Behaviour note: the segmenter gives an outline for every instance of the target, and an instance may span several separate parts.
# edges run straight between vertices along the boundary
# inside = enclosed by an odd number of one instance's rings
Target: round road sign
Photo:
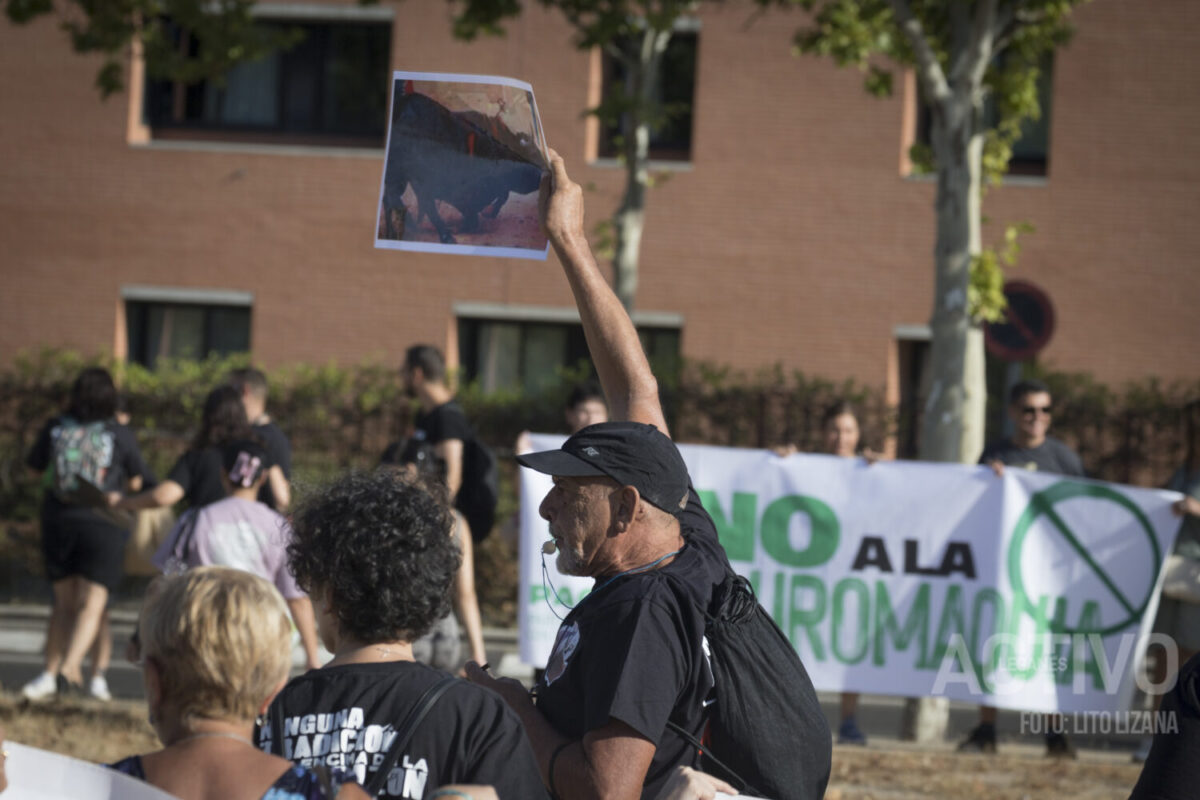
[[[1055,316],[1049,296],[1040,288],[1026,281],[1012,280],[1005,283],[1004,294],[1008,303],[1005,322],[999,323],[990,323],[985,326],[985,339],[989,352],[1005,361],[1021,361],[1032,357],[1048,343],[1054,330]]]

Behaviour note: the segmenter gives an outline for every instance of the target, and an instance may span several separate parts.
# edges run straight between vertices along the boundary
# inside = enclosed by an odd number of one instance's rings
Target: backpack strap
[[[708,747],[698,739],[675,722],[669,720],[666,727],[696,749],[698,755],[705,758],[722,771],[725,777],[741,792],[752,792],[756,794],[761,794],[757,790],[730,767],[717,758]]]
[[[402,751],[408,744],[419,725],[444,693],[457,679],[451,676],[446,676],[425,691],[398,728],[392,744],[374,776],[369,780],[364,788],[369,796],[376,797],[384,787],[388,775],[394,767]]]

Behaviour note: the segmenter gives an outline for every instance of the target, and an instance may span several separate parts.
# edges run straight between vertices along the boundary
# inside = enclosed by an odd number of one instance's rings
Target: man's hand
[[[737,790],[726,782],[707,774],[685,766],[679,766],[658,797],[658,800],[713,800],[717,791],[732,795],[738,795]]]
[[[584,240],[584,207],[581,187],[568,177],[563,160],[554,150],[550,149],[550,172],[544,174],[539,188],[539,220],[543,231],[557,249]]]
[[[1172,509],[1177,516],[1190,515],[1200,516],[1200,500],[1190,496],[1186,496],[1173,504]]]
[[[520,682],[510,678],[499,678],[492,675],[485,668],[474,661],[470,661],[464,666],[465,677],[472,682],[496,692],[522,719],[526,713],[537,711],[527,689]]]
[[[993,470],[997,477],[1003,477],[1005,470],[1005,466],[1000,460],[993,460],[988,462],[988,466]]]

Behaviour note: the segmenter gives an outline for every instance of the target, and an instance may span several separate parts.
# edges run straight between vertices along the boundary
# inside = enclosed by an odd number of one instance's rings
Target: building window
[[[655,104],[662,109],[662,118],[650,130],[649,155],[653,161],[691,161],[693,119],[698,43],[698,30],[675,30],[664,53],[658,80],[653,88]],[[621,140],[632,132],[628,130],[628,114],[618,120],[600,121],[596,155],[600,158],[615,158],[621,155]],[[602,81],[601,97],[607,100],[612,97],[613,87],[623,85],[629,90],[627,71],[621,62],[604,51],[601,60]]]
[[[303,37],[290,49],[272,52],[261,60],[239,64],[230,71],[223,82],[207,81],[191,84],[146,79],[145,116],[153,138],[202,139],[271,143],[382,147],[384,141],[392,23],[388,21],[341,20],[330,21],[263,19],[259,24],[265,27],[298,32]],[[194,47],[196,42],[183,31],[177,31],[180,48]]]
[[[1048,176],[1049,136],[1052,109],[1053,60],[1049,57],[1041,67],[1037,83],[1039,105],[1041,110],[1039,120],[1027,119],[1022,123],[1021,135],[1012,146],[1012,156],[1008,164],[1007,175]],[[918,105],[916,141],[926,147],[931,147],[931,113],[918,94],[917,99]],[[989,94],[984,103],[982,125],[985,130],[993,129],[998,123],[999,115],[994,98]]]
[[[590,359],[582,327],[577,321],[530,320],[460,316],[458,320],[459,361],[466,381],[478,381],[482,391],[519,390],[527,394],[536,394],[557,384],[562,368],[574,368]],[[672,374],[679,369],[680,328],[674,326],[640,325],[638,331],[645,352],[659,376]]]
[[[250,351],[251,317],[250,295],[236,292],[209,292],[186,290],[147,290],[133,289],[124,292],[128,360],[153,369],[160,358],[171,358],[200,360],[212,355],[226,355]]]

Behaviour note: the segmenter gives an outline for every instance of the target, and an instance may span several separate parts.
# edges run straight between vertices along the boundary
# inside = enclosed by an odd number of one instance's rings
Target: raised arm
[[[659,399],[657,383],[642,349],[635,327],[621,303],[601,273],[587,243],[584,231],[584,207],[581,187],[568,177],[563,160],[555,151],[549,150],[551,173],[543,179],[539,199],[539,209],[543,228],[562,265],[576,301],[589,349],[614,420],[627,420],[651,424],[669,435]]]

